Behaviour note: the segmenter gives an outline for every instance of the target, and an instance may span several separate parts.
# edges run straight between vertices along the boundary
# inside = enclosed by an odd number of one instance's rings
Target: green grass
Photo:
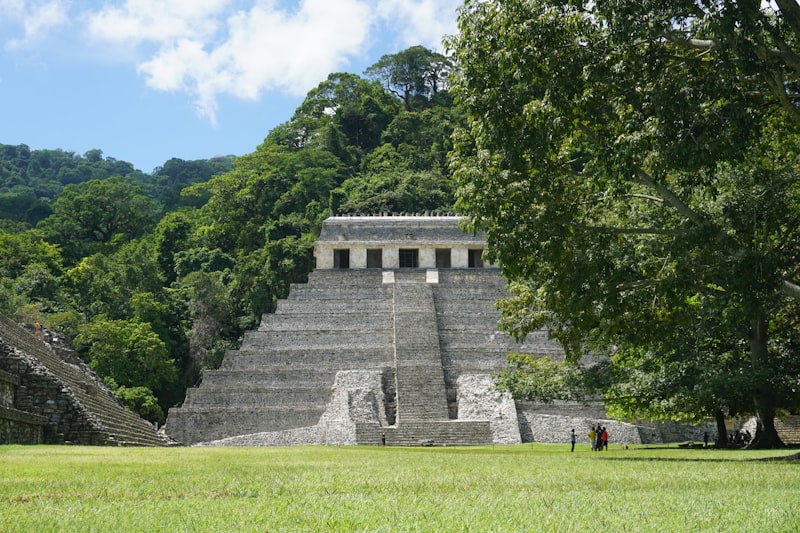
[[[182,448],[160,449],[32,446],[0,446],[0,532],[163,531],[276,531],[498,531],[619,532],[644,531],[796,531],[800,525],[800,463],[796,461],[763,462],[756,459],[790,453],[667,449],[616,449],[603,453],[590,453],[585,445],[572,455],[564,444],[456,448],[299,447],[293,448]]]

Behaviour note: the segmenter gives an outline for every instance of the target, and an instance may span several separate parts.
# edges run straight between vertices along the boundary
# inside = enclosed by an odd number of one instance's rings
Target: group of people
[[[592,426],[588,434],[589,443],[592,451],[607,451],[608,445],[608,433],[606,427],[598,425],[596,427]]]

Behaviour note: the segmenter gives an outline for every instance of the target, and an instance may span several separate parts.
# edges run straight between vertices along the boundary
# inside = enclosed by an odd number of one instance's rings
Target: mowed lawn
[[[583,444],[572,454],[566,445],[534,445],[451,448],[309,447],[275,448],[178,448],[162,449],[44,446],[0,446],[0,532],[163,531],[275,531],[475,531],[629,532],[634,531],[800,531],[800,461],[759,461],[792,453],[611,447],[609,452],[593,453]]]

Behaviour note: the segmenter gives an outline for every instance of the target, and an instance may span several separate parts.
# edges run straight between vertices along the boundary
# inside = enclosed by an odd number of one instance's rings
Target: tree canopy
[[[796,329],[800,252],[799,122],[796,107],[798,5],[780,0],[775,9],[755,3],[656,1],[595,2],[511,0],[498,2],[467,1],[459,16],[460,33],[451,42],[459,68],[452,88],[467,114],[469,126],[459,134],[452,163],[460,189],[459,209],[472,215],[475,227],[486,231],[491,255],[513,282],[514,296],[504,303],[504,325],[519,337],[544,325],[564,346],[573,363],[587,352],[609,355],[617,371],[605,389],[607,402],[624,414],[681,417],[712,416],[716,410],[756,412],[758,423],[755,445],[780,446],[773,422],[777,408],[794,408],[797,382],[784,371],[796,363]],[[659,374],[672,377],[659,388],[652,387]],[[750,407],[742,407],[740,390],[750,395]],[[745,369],[747,380],[734,379]]]

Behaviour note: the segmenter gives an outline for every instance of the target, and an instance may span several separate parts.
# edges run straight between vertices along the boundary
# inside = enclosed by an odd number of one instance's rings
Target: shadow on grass
[[[621,456],[617,455],[604,459],[610,461],[649,462],[687,462],[710,463],[745,462],[761,462],[766,461],[770,462],[779,461],[795,462],[800,465],[800,452],[789,455],[785,455],[773,457],[765,457],[749,459],[747,458],[741,458],[741,454],[736,458],[714,457],[705,458],[699,457],[651,457]],[[655,448],[644,448],[643,450],[652,450]],[[723,449],[716,449],[716,451],[728,451]],[[742,450],[733,450],[732,448],[731,452],[737,451],[742,452]],[[755,452],[764,450],[751,450]],[[710,451],[715,448],[709,448]],[[635,453],[636,449],[631,451]]]

